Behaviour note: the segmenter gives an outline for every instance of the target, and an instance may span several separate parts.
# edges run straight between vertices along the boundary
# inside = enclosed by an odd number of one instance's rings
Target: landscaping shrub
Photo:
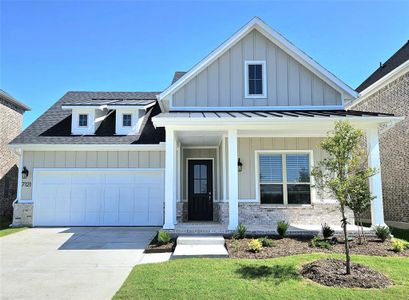
[[[393,238],[391,241],[393,251],[396,252],[401,252],[406,249],[409,249],[409,242],[401,239]]]
[[[243,224],[239,224],[236,229],[235,233],[233,235],[234,238],[237,239],[243,239],[245,236],[247,229],[247,227]]]
[[[324,238],[327,239],[331,237],[334,233],[334,230],[326,223],[325,222],[322,226],[322,233]]]
[[[158,243],[164,245],[164,244],[168,244],[171,240],[171,236],[170,235],[167,231],[161,230],[158,233],[158,238],[157,236],[158,242]]]
[[[259,238],[259,240],[261,243],[263,247],[270,247],[274,246],[274,244],[273,240],[268,238],[269,237],[261,237],[263,238]]]
[[[374,226],[375,233],[378,238],[382,240],[383,243],[387,238],[391,237],[390,236],[390,230],[388,226],[384,226],[378,225],[379,226]]]
[[[238,240],[233,237],[232,240],[232,244],[233,250],[234,252],[238,252],[240,249],[240,242]]]
[[[249,243],[248,242],[248,247],[250,251],[255,253],[259,252],[262,248],[262,243],[257,239],[251,239]]]
[[[392,250],[395,252],[401,252],[405,249],[405,245],[402,240],[396,239],[392,239],[391,243],[392,245]]]
[[[318,236],[314,236],[311,240],[310,239],[309,246],[315,248],[319,248],[328,249],[328,250],[332,249],[332,245],[329,241],[320,239]]]
[[[285,236],[289,226],[289,223],[284,220],[282,220],[277,223],[277,231],[280,237],[284,237]]]

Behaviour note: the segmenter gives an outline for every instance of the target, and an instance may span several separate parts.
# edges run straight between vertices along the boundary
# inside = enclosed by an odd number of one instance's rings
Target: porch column
[[[165,172],[165,223],[163,227],[165,229],[174,229],[174,215],[176,212],[175,208],[175,204],[176,176],[175,177],[176,169],[176,145],[175,134],[174,129],[166,128],[166,141]]]
[[[237,129],[229,129],[228,134],[228,163],[229,197],[229,219],[228,230],[235,230],[238,224],[238,168],[237,161],[238,163],[237,138]]]
[[[379,172],[370,178],[369,182],[371,194],[376,197],[371,203],[371,215],[372,225],[385,225],[384,220],[383,203],[381,174],[380,155],[379,145],[378,128],[372,128],[367,130],[366,135],[367,135],[368,151],[368,159],[369,167],[375,168]]]

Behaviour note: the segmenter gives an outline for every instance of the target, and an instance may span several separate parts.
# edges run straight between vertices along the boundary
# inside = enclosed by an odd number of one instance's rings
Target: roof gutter
[[[21,149],[25,151],[165,151],[165,144],[166,143],[162,142],[158,144],[9,144],[8,146],[13,149]]]

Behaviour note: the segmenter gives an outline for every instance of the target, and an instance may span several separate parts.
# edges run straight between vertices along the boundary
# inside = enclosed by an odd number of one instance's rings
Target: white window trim
[[[81,128],[87,128],[89,125],[89,114],[87,113],[79,113],[78,116],[78,127]],[[82,125],[80,124],[81,120],[81,116],[84,115],[86,116],[86,120],[87,124],[86,125]]]
[[[260,188],[259,170],[260,170],[259,162],[259,158],[260,154],[281,154],[284,156],[287,154],[309,154],[309,159],[310,173],[314,166],[313,161],[313,150],[255,150],[255,174],[256,200],[260,205],[267,206],[274,206],[283,207],[288,206],[292,207],[303,206],[310,206],[315,203],[316,195],[315,190],[313,187],[315,184],[314,178],[310,175],[310,204],[288,204],[287,185],[288,183],[286,177],[286,161],[284,158],[282,163],[283,181],[283,204],[267,204],[261,203]]]
[[[244,82],[245,94],[245,98],[259,98],[259,99],[263,98],[267,98],[267,78],[266,65],[266,61],[264,60],[246,60],[244,64]],[[248,65],[252,65],[254,64],[258,64],[262,65],[262,85],[263,93],[261,94],[249,94],[249,84],[248,79],[249,81],[248,70]]]
[[[122,116],[122,127],[132,127],[132,118],[133,120],[132,116],[132,113],[123,113]],[[129,115],[130,117],[130,125],[124,125],[124,117],[125,115]]]

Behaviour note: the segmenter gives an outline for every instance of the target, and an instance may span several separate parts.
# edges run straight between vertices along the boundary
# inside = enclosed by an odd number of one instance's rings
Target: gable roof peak
[[[358,97],[358,93],[327,70],[301,50],[294,45],[278,32],[272,28],[259,17],[255,16],[228,39],[193,67],[185,74],[179,80],[175,81],[158,96],[158,100],[163,100],[175,92],[192,78],[221,56],[233,46],[237,42],[254,29],[258,31],[268,39],[323,80],[343,94],[345,95],[345,99],[354,99]]]

